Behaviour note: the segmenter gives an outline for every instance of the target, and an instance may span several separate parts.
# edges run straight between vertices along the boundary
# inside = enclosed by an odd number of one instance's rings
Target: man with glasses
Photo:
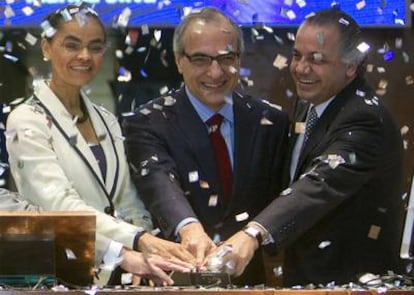
[[[282,163],[286,144],[288,125],[287,115],[264,101],[251,98],[235,91],[239,80],[240,59],[244,48],[241,31],[233,21],[214,8],[206,8],[185,17],[174,33],[173,46],[177,67],[184,79],[184,87],[176,92],[154,100],[136,110],[134,115],[125,118],[124,127],[128,157],[133,171],[133,179],[146,206],[153,216],[164,237],[179,241],[196,257],[198,266],[202,267],[209,252],[215,249],[216,245],[244,227],[251,218],[272,201],[282,187],[281,180]],[[264,282],[263,262],[259,252],[250,267],[236,283],[253,284]],[[246,234],[254,234],[251,228]]]

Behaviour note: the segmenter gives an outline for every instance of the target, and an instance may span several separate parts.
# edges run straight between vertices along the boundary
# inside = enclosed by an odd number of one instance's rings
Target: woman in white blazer
[[[174,259],[166,260],[156,255],[151,255],[151,260],[131,249],[159,253],[168,252],[169,257],[175,256],[183,260],[192,261],[192,256],[177,244],[157,238],[146,232],[152,228],[151,217],[138,196],[135,188],[131,182],[124,149],[123,137],[116,117],[105,109],[94,104],[81,89],[95,77],[101,65],[106,45],[105,29],[95,12],[85,5],[70,5],[49,15],[42,24],[43,32],[41,45],[44,59],[51,61],[52,75],[50,80],[35,81],[33,96],[10,113],[7,123],[6,140],[11,171],[20,194],[31,203],[46,210],[59,211],[71,210],[92,211],[96,213],[97,233],[109,239],[106,248],[108,254],[103,260],[118,261],[110,256],[123,257],[121,267],[130,272],[150,277],[161,283],[172,283],[171,279],[160,269],[184,271],[188,270],[189,264],[184,264]]]

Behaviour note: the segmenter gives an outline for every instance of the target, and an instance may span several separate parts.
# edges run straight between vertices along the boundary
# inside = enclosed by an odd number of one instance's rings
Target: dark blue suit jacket
[[[288,115],[260,100],[234,93],[233,98],[235,134],[234,143],[234,168],[232,197],[230,203],[226,205],[219,201],[218,206],[209,206],[210,196],[221,194],[215,160],[207,129],[190,102],[183,89],[169,96],[156,99],[138,109],[133,116],[125,118],[124,127],[128,157],[133,169],[133,179],[143,200],[165,237],[173,239],[174,232],[179,222],[188,217],[195,217],[200,221],[211,238],[218,234],[223,241],[239,230],[250,220],[271,202],[282,188],[282,168],[287,145],[288,123]],[[240,222],[235,219],[240,214],[250,217]],[[195,181],[190,181],[189,174],[198,175]]]
[[[286,248],[285,254],[284,281],[287,286],[298,284],[335,282],[339,284],[356,281],[357,275],[364,272],[383,274],[388,270],[399,271],[399,250],[401,239],[403,204],[401,197],[402,189],[402,162],[403,156],[402,141],[399,130],[390,114],[363,79],[356,79],[336,96],[319,119],[310,136],[308,143],[299,158],[296,174],[291,185],[260,214],[255,219],[266,227],[271,233],[276,242],[272,246],[278,250]],[[295,114],[296,122],[304,122],[309,104],[301,100],[297,105]],[[292,133],[292,145],[297,137]]]

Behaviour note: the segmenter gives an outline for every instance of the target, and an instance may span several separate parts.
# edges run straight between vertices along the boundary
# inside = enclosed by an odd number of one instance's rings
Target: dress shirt
[[[233,168],[234,148],[234,124],[233,101],[231,94],[225,97],[226,102],[217,113],[221,114],[224,118],[220,127],[220,131],[226,143],[229,153],[230,161]],[[193,96],[186,87],[186,92],[189,99],[194,108],[201,119],[204,123],[213,116],[216,112],[206,105]],[[208,131],[208,127],[206,123],[206,128]]]
[[[232,168],[233,168],[234,138],[234,122],[233,103],[233,99],[231,93],[225,97],[226,103],[222,106],[218,113],[223,116],[223,120],[220,129],[220,131],[226,143],[227,148],[229,152],[229,156]],[[215,114],[216,112],[196,98],[195,96],[191,94],[187,87],[185,89],[190,101],[200,118],[205,124],[207,130],[208,128],[206,122],[209,118]],[[179,222],[177,226],[175,231],[175,235],[179,241],[179,231],[186,225],[195,222],[199,222],[196,218],[188,217]]]
[[[298,162],[304,139],[304,132],[302,132],[298,135],[292,154],[290,169],[290,183],[292,183],[296,170]],[[319,120],[325,110],[328,106],[330,102],[335,98],[333,97],[328,100],[318,105],[314,105],[312,104],[309,106],[308,113],[311,108],[314,107],[316,111]],[[308,116],[307,114],[306,119]]]

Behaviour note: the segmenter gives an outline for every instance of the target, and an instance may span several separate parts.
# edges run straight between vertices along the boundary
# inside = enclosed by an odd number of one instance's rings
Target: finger
[[[136,286],[140,285],[141,281],[141,277],[136,275],[133,275],[132,282],[132,286]]]
[[[243,273],[246,266],[247,265],[245,261],[239,260],[237,263],[235,260],[235,264],[234,275],[237,277],[241,275]]]
[[[169,285],[171,285],[175,282],[163,271],[162,267],[163,263],[162,261],[157,261],[157,258],[152,258],[147,260],[147,263],[151,271],[151,276],[155,276],[155,277],[162,282],[164,282]],[[157,265],[160,264],[160,267]]]
[[[196,249],[196,263],[198,267],[202,266],[207,254],[210,247],[210,243],[206,244],[200,244]]]
[[[190,263],[194,265],[196,261],[195,257],[188,251],[187,250],[180,246],[175,246],[171,251],[171,253],[174,257],[184,261]]]
[[[193,269],[194,265],[190,263],[184,261],[176,258],[172,258],[167,260],[167,261],[172,263],[172,265],[176,267],[181,267],[183,270],[183,272],[190,271]]]

